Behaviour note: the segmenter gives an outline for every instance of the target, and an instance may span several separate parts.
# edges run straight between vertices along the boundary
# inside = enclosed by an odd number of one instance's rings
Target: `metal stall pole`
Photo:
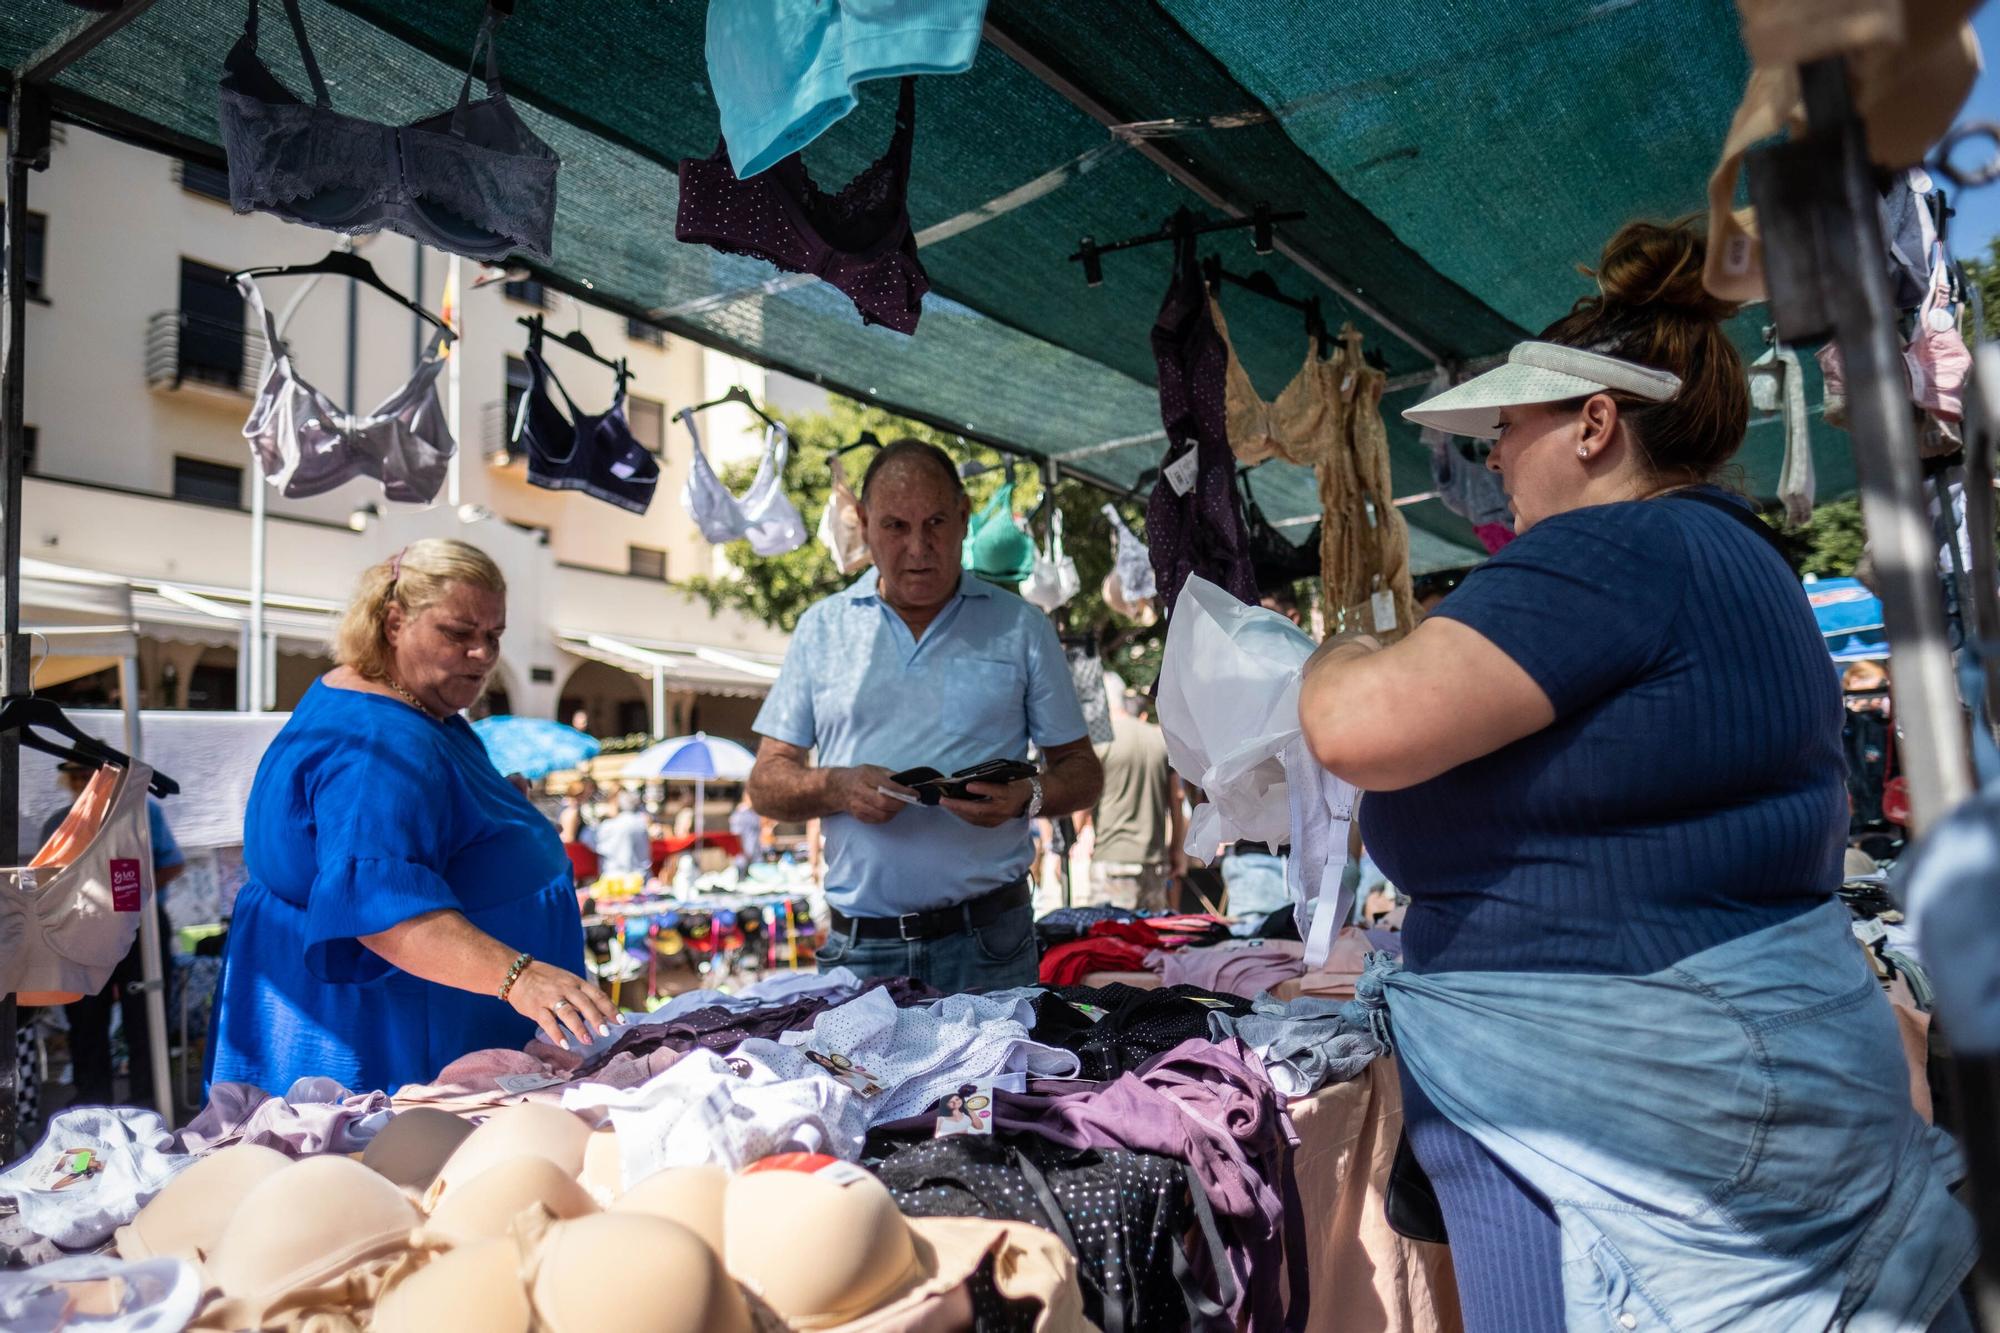
[[[0,275],[0,302],[5,308],[0,323],[0,580],[4,580],[4,597],[0,599],[0,698],[24,695],[30,686],[29,647],[20,634],[21,512],[25,458],[24,445],[27,203],[29,172],[48,167],[51,109],[47,85],[58,73],[150,8],[154,0],[132,0],[116,12],[84,19],[58,40],[29,58],[13,73],[8,90],[4,275]],[[12,995],[0,999],[0,1161],[12,1159],[18,1123],[16,1008]],[[0,849],[19,865],[19,736],[12,732],[0,733]]]
[[[1844,358],[1853,453],[1892,653],[1892,696],[1911,790],[1914,833],[1936,822],[1972,793],[1969,734],[1946,637],[1935,533],[1927,513],[1915,433],[1883,258],[1885,250],[1862,126],[1853,109],[1844,61],[1834,58],[1800,67],[1809,131],[1804,138],[1749,154],[1751,192],[1763,234],[1766,277],[1779,335],[1791,343],[1833,335]],[[1969,1198],[1987,1245],[1976,1276],[1976,1297],[1989,1324],[2000,1319],[2000,1149],[1991,1136],[2000,1097],[2000,1061],[1960,1056],[1950,1081],[1970,1173]],[[1992,496],[1968,494],[1968,520],[1976,533],[1972,564],[1975,580],[1994,577]],[[1968,487],[1990,487],[1992,435],[1976,388],[1968,436]],[[1972,635],[1990,634],[1980,589],[1962,589]]]
[[[1892,654],[1892,697],[1911,791],[1912,833],[1920,833],[1971,793],[1967,736],[1946,637],[1935,535],[1927,513],[1915,432],[1883,257],[1885,250],[1863,128],[1853,109],[1844,61],[1834,58],[1800,67],[1810,132],[1798,140],[1748,154],[1750,186],[1764,240],[1764,263],[1774,321],[1781,339],[1795,343],[1833,336],[1844,359],[1853,454]]]

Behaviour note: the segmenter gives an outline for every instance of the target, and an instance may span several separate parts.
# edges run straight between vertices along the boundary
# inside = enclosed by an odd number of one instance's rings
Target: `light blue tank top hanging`
[[[749,178],[802,149],[856,107],[855,85],[867,80],[929,74],[960,74],[971,67],[980,42],[986,0],[717,0],[708,7],[705,56],[731,164],[738,178]]]

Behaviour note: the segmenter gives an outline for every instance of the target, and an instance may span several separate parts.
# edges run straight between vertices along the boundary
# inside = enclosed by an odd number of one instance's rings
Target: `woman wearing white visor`
[[[1595,273],[1599,290],[1497,368],[1405,412],[1415,422],[1495,441],[1490,463],[1506,484],[1519,534],[1394,647],[1343,635],[1309,663],[1299,704],[1306,737],[1320,763],[1367,791],[1361,813],[1367,847],[1410,898],[1402,968],[1378,973],[1402,1072],[1410,1145],[1436,1188],[1470,1330],[1963,1328],[1956,1290],[1975,1253],[1971,1219],[1946,1191],[1957,1172],[1953,1147],[1914,1113],[1894,1020],[1836,901],[1846,829],[1839,686],[1800,586],[1747,504],[1712,484],[1742,443],[1749,409],[1743,369],[1719,322],[1735,311],[1702,290],[1703,241],[1687,227],[1632,224],[1610,241]]]

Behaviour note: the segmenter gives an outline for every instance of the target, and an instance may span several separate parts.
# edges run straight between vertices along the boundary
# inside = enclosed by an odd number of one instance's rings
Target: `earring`
[[[1588,446],[1580,445],[1577,449],[1577,456],[1581,459],[1588,460],[1590,456],[1590,451]]]

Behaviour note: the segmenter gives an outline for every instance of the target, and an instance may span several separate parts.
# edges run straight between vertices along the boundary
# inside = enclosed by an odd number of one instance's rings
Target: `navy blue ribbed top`
[[[1527,671],[1553,703],[1557,720],[1546,729],[1413,788],[1366,795],[1361,812],[1365,841],[1377,863],[1412,899],[1404,928],[1405,962],[1413,971],[1484,970],[1644,974],[1819,905],[1837,888],[1847,823],[1838,680],[1801,586],[1774,549],[1740,520],[1701,502],[1667,497],[1579,509],[1544,520],[1474,571],[1433,613],[1476,629]]]

